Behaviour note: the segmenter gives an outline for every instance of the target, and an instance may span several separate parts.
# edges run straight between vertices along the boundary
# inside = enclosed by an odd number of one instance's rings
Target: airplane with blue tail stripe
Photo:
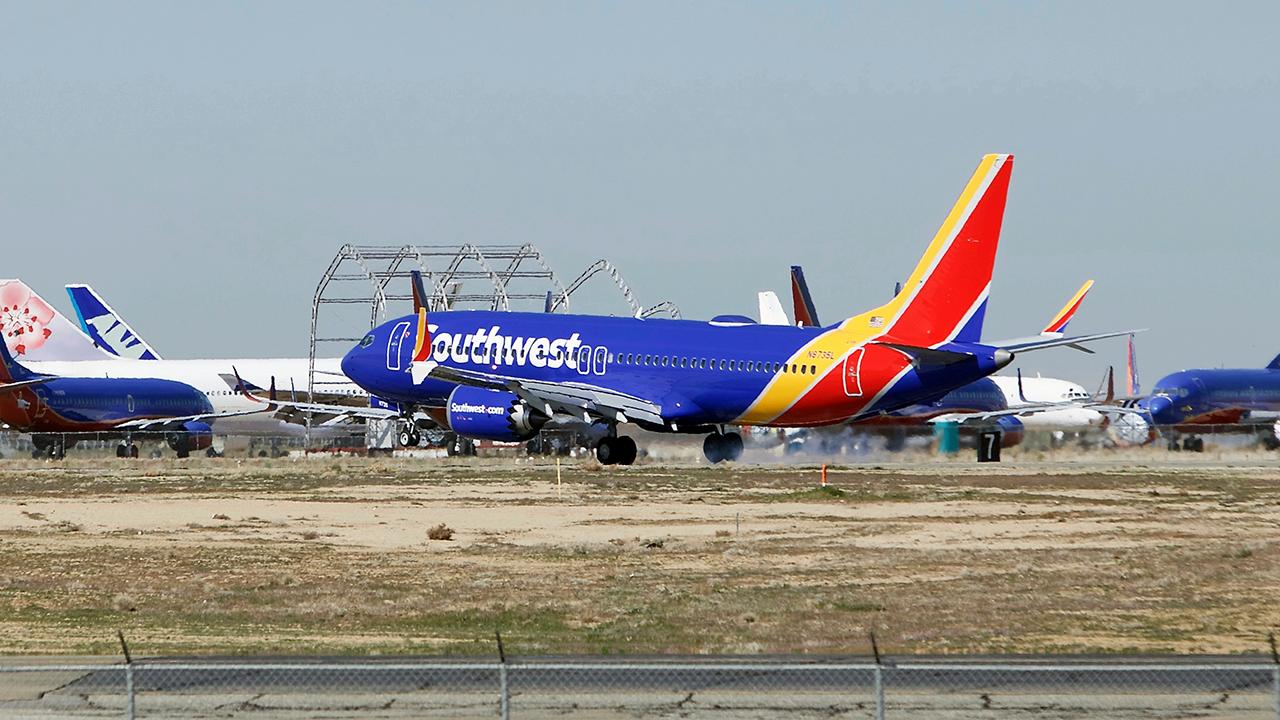
[[[798,427],[827,425],[872,417],[934,398],[986,376],[1011,362],[1016,352],[1083,343],[1129,332],[1023,339],[1004,345],[982,343],[981,333],[1013,163],[1012,155],[985,155],[901,291],[885,305],[825,327],[769,326],[736,316],[703,321],[483,311],[427,312],[426,308],[376,326],[342,360],[343,373],[369,392],[408,407],[422,407],[461,437],[521,441],[558,422],[589,423],[607,428],[595,451],[602,464],[634,462],[637,450],[634,440],[615,431],[626,422],[652,431],[706,434],[703,453],[713,462],[738,458],[744,444],[733,426]]]

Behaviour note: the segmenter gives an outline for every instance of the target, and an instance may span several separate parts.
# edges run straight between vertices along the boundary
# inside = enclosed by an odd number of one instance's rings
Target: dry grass
[[[1280,623],[1273,599],[1280,588],[1280,473],[1268,467],[1088,470],[948,465],[931,468],[830,469],[834,491],[815,491],[813,468],[586,468],[565,464],[563,488],[555,488],[554,466],[490,462],[424,463],[356,460],[309,465],[282,461],[193,461],[187,464],[143,463],[109,467],[0,464],[0,630],[7,653],[113,652],[115,627],[123,629],[138,653],[216,652],[489,653],[496,628],[514,653],[786,652],[865,653],[872,628],[887,652],[1253,652],[1265,650],[1266,632]],[[174,509],[191,506],[192,518],[171,518]]]

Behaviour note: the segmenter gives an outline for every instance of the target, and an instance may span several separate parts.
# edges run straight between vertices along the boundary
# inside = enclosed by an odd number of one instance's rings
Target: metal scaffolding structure
[[[466,309],[517,310],[568,312],[573,293],[594,276],[603,273],[610,277],[635,317],[650,317],[662,313],[680,319],[679,309],[668,300],[647,308],[640,304],[616,267],[603,258],[591,264],[566,288],[540,252],[534,245],[424,245],[374,246],[343,244],[319,281],[312,301],[309,350],[308,398],[317,392],[316,364],[317,350],[323,344],[359,342],[366,328],[355,325],[356,317],[342,317],[342,329],[333,334],[322,328],[322,309],[346,306],[368,306],[368,329],[386,320],[391,302],[412,302],[410,275],[415,269],[423,275],[428,310]]]

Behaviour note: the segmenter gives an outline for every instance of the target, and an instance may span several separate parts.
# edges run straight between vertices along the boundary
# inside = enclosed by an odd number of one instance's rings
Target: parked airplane
[[[1176,372],[1161,378],[1155,385],[1151,395],[1137,401],[1136,407],[1146,411],[1149,422],[1170,432],[1169,448],[1201,452],[1205,444],[1200,435],[1217,432],[1243,432],[1257,434],[1268,449],[1280,448],[1280,355],[1263,368],[1217,369],[1193,369]]]
[[[206,396],[197,389],[181,382],[150,378],[131,379],[108,377],[61,377],[33,371],[14,359],[5,343],[0,343],[0,420],[18,431],[30,433],[35,450],[33,457],[62,458],[66,453],[66,433],[104,433],[124,438],[116,452],[119,457],[137,457],[138,451],[132,440],[132,432],[163,432],[166,441],[179,457],[187,457],[192,450],[209,448],[212,437],[211,422],[241,414],[215,410]],[[260,406],[249,412],[262,412]]]
[[[762,326],[742,317],[696,321],[477,311],[419,312],[379,325],[342,359],[344,373],[372,393],[401,403],[430,407],[438,420],[464,437],[522,440],[561,418],[604,424],[611,431],[596,446],[600,462],[630,464],[637,453],[633,439],[615,434],[618,423],[631,422],[653,431],[707,433],[703,452],[712,463],[740,456],[742,436],[725,428],[731,425],[788,427],[826,425],[875,415],[941,395],[1009,364],[1016,352],[1076,344],[1124,333],[1042,339],[999,346],[979,342],[1012,164],[1012,155],[986,155],[908,280],[905,290],[885,305],[826,328]]]
[[[69,292],[77,313],[97,337],[95,341],[19,280],[0,281],[0,297],[13,299],[14,305],[0,311],[0,318],[34,318],[26,324],[9,322],[0,325],[9,349],[35,372],[58,376],[109,378],[154,378],[176,381],[197,388],[218,412],[231,413],[218,427],[219,435],[300,436],[308,431],[298,413],[280,406],[275,414],[262,412],[262,399],[246,397],[237,390],[236,371],[248,386],[267,392],[296,395],[295,389],[307,387],[308,358],[191,360],[159,359],[159,354],[85,286],[72,286],[77,292]],[[358,404],[350,407],[328,404],[329,412],[313,416],[312,437],[350,435],[350,419],[396,417],[395,412],[367,407],[367,394],[341,374],[339,359],[316,359],[317,372],[325,378],[319,398],[330,401],[345,399]],[[149,354],[156,359],[139,359]]]

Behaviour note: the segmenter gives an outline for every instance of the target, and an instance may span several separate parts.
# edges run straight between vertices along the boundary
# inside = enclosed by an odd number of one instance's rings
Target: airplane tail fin
[[[150,360],[161,359],[159,354],[140,336],[123,319],[93,288],[84,284],[69,284],[65,287],[78,319],[81,330],[90,337],[95,345],[109,354],[124,358]]]
[[[759,323],[763,325],[791,325],[778,297],[773,291],[760,291],[758,297]]]
[[[1060,335],[1064,334],[1067,326],[1077,312],[1085,297],[1094,284],[1094,280],[1087,280],[1076,293],[1062,308],[1045,328],[1041,331],[1040,335]]]
[[[1266,369],[1280,369],[1280,355],[1277,355],[1266,367]]]
[[[109,359],[113,356],[103,351],[73,323],[19,279],[0,280],[0,333],[11,356],[26,361],[60,361]]]
[[[934,346],[951,341],[980,342],[984,314],[990,287],[1014,157],[1006,154],[990,154],[983,158],[945,220],[898,295],[884,306],[845,321],[843,328],[877,330],[896,341],[917,346]]]
[[[820,323],[814,302],[803,273],[802,266],[791,266],[791,281],[794,315],[798,326],[805,327],[819,327]]]

